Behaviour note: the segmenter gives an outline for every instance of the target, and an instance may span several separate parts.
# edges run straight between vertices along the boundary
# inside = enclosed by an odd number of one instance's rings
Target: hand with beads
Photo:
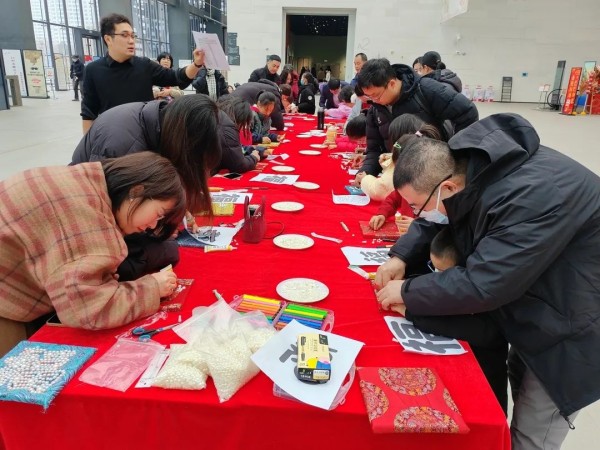
[[[157,282],[159,286],[159,292],[161,298],[167,297],[173,293],[177,285],[177,279],[176,275],[173,271],[169,270],[169,271],[158,272],[151,275]]]

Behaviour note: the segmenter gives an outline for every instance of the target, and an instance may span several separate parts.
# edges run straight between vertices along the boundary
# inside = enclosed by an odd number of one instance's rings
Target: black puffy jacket
[[[143,151],[152,151],[160,154],[159,147],[160,143],[161,127],[160,111],[169,104],[167,100],[129,103],[114,107],[99,116],[77,146],[73,154],[71,164],[97,161],[108,158],[120,157],[132,153]]]
[[[196,77],[192,83],[193,88],[197,91],[195,93],[209,95],[207,80],[206,78],[207,74],[207,70],[203,67],[198,73]],[[220,71],[215,70],[214,75],[216,84],[217,98],[228,94],[227,83]]]
[[[315,88],[313,84],[306,85],[301,85],[298,100],[298,112],[303,113],[314,114],[316,109],[315,96]]]
[[[277,97],[277,103],[273,112],[271,115],[272,126],[280,131],[284,129],[283,108],[281,101],[281,93],[277,84],[266,79],[262,79],[256,82],[249,82],[241,85],[230,94],[230,95],[241,98],[251,105],[255,105],[261,92],[271,92]]]
[[[222,157],[218,166],[213,170],[213,174],[223,169],[227,169],[231,172],[243,173],[253,169],[256,167],[257,160],[252,155],[244,155],[244,150],[240,142],[239,130],[236,125],[227,114],[219,110],[219,123],[221,150]]]
[[[401,64],[391,65],[395,70],[398,79],[402,81],[402,88],[400,98],[391,106],[391,113],[386,106],[374,103],[367,115],[367,146],[366,157],[360,170],[375,176],[382,170],[378,160],[381,153],[391,152],[393,143],[389,142],[389,126],[393,119],[405,113],[415,114],[427,123],[437,126],[443,133],[443,122],[447,120],[451,121],[456,132],[460,131],[478,120],[478,112],[476,106],[463,95],[456,92],[449,84],[439,82],[427,77],[421,78],[408,66]]]
[[[469,155],[465,189],[443,201],[455,239],[463,259],[461,266],[411,279],[403,284],[402,295],[408,310],[417,315],[454,315],[488,311],[511,346],[541,382],[564,417],[600,399],[600,210],[600,178],[585,167],[556,151],[541,145],[537,134],[529,122],[515,114],[498,114],[483,119],[454,136],[449,143],[452,151]],[[437,231],[436,225],[418,218],[390,252],[412,266],[428,258],[429,243]]]
[[[456,92],[461,93],[462,91],[462,82],[457,74],[448,69],[438,69],[428,74],[423,76],[423,78],[427,77],[435,80],[440,82],[448,84],[452,86]]]

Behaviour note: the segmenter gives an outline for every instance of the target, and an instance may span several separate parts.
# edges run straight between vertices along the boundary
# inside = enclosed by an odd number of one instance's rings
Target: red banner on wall
[[[570,115],[573,113],[576,101],[579,82],[581,75],[582,71],[582,67],[573,67],[571,71],[564,104],[563,105],[562,113]]]

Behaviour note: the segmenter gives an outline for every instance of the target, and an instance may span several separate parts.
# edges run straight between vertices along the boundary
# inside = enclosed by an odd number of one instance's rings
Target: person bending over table
[[[279,135],[269,132],[271,125],[271,119],[270,117],[276,106],[276,96],[269,92],[263,92],[258,98],[257,103],[252,108],[254,114],[251,127],[252,139],[252,144],[269,144],[272,142],[277,142],[284,139],[284,135]]]
[[[474,123],[446,143],[425,138],[415,138],[402,150],[394,174],[394,186],[422,218],[415,220],[390,251],[391,259],[378,268],[375,283],[383,288],[377,294],[383,309],[393,309],[404,303],[408,312],[418,315],[451,315],[487,312],[511,346],[508,361],[514,405],[511,433],[513,450],[552,448],[559,449],[579,410],[600,399],[600,281],[600,178],[588,169],[556,151],[541,145],[539,137],[530,123],[516,114],[496,114]],[[449,226],[460,255],[460,266],[404,280],[406,271],[426,261],[431,240],[444,222]]]
[[[185,194],[181,180],[174,166],[166,159],[149,151],[117,158],[67,167],[52,167],[31,169],[0,182],[0,271],[0,356],[27,336],[25,324],[55,311],[62,323],[68,326],[94,330],[116,327],[157,312],[161,298],[170,295],[176,287],[176,275],[171,271],[153,273],[125,283],[117,278],[117,268],[128,255],[124,237],[149,230],[158,239],[164,240],[172,234],[185,212]]]
[[[100,115],[74,151],[71,164],[117,157],[146,150],[160,154],[172,162],[180,176],[186,189],[188,208],[192,213],[205,211],[212,212],[207,180],[210,172],[220,163],[222,151],[219,138],[218,109],[214,101],[202,94],[179,97],[170,103],[165,100],[158,101],[131,103],[114,107]],[[126,238],[129,254],[118,270],[121,280],[130,280],[157,269],[156,262],[175,265],[179,260],[178,244],[173,240],[157,242],[154,237],[140,234]]]

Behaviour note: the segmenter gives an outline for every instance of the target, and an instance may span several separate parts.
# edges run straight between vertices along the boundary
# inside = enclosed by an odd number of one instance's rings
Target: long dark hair
[[[239,97],[227,95],[218,98],[217,103],[219,109],[229,116],[236,125],[239,130],[244,130],[249,128],[253,119],[253,113],[249,103]]]
[[[101,160],[107,186],[108,195],[111,200],[114,215],[127,199],[138,199],[128,210],[128,218],[145,200],[174,200],[175,205],[172,209],[166,212],[164,217],[159,221],[153,235],[163,240],[169,238],[182,220],[186,210],[186,198],[181,179],[172,163],[167,159],[153,152],[137,152],[117,158]]]
[[[186,191],[189,209],[192,213],[201,212],[212,212],[210,195],[207,181],[211,170],[217,166],[221,159],[221,150],[219,138],[218,117],[218,109],[216,103],[204,94],[182,96],[172,101],[165,109],[165,113],[161,125],[160,149],[162,154],[172,162],[181,177]]]

